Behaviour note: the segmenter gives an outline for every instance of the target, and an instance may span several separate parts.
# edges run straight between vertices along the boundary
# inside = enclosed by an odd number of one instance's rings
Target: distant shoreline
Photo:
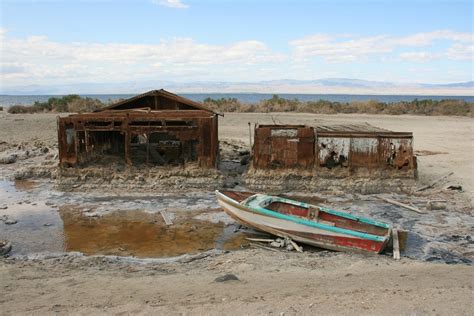
[[[375,100],[386,103],[401,102],[410,102],[416,99],[421,100],[435,100],[439,101],[444,99],[461,100],[468,102],[474,102],[474,96],[457,96],[435,95],[390,95],[382,94],[378,95],[372,94],[308,94],[286,93],[193,93],[177,93],[182,96],[200,102],[207,98],[219,99],[220,98],[236,98],[239,102],[246,103],[257,103],[265,99],[269,99],[275,94],[282,98],[293,99],[297,99],[300,101],[316,101],[323,100],[333,102],[349,103],[356,101],[364,102],[365,101]],[[49,94],[47,95],[0,95],[0,106],[7,107],[14,105],[31,105],[36,101],[43,102],[47,101],[49,97],[57,97],[64,96],[64,94]],[[96,98],[103,102],[108,102],[131,97],[137,94],[78,94],[82,97],[87,97]]]

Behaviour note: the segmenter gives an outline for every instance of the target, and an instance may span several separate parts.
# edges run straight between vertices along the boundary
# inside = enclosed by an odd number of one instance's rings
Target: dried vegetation
[[[368,114],[382,114],[399,115],[404,114],[434,116],[440,115],[459,116],[472,116],[474,108],[474,103],[461,100],[444,99],[439,101],[430,99],[424,100],[415,99],[409,102],[402,102],[386,103],[375,100],[371,100],[366,102],[358,101],[354,101],[349,103],[333,102],[325,100],[313,101],[301,101],[295,98],[291,99],[282,98],[274,94],[272,98],[263,100],[255,104],[246,104],[241,102],[235,98],[222,98],[216,99],[208,98],[204,100],[204,104],[214,110],[222,112],[297,112],[321,114],[353,113]]]

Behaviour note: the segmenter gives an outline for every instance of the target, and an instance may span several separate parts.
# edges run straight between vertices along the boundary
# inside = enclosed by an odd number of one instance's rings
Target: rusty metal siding
[[[330,169],[338,167],[345,168],[349,168],[349,170],[363,169],[393,169],[416,170],[416,159],[413,155],[413,137],[412,133],[401,133],[386,131],[334,131],[328,132],[324,131],[317,134],[316,140],[317,156],[317,168],[322,169],[326,168]]]
[[[300,168],[310,170],[319,173],[329,170],[342,169],[347,176],[358,169],[401,170],[416,170],[416,159],[413,155],[413,133],[406,133],[394,132],[365,125],[359,129],[355,126],[316,127],[317,133],[312,127],[304,126],[278,125],[261,125],[255,127],[252,166],[258,169],[281,168]]]
[[[272,168],[311,168],[314,162],[314,132],[313,128],[304,126],[292,126],[264,125],[255,127],[255,133],[253,163],[254,167],[263,169]]]
[[[318,137],[316,146],[317,150],[316,156],[317,156],[318,167],[326,167],[330,169],[339,166],[343,166],[347,168],[350,149],[350,138],[346,137]]]

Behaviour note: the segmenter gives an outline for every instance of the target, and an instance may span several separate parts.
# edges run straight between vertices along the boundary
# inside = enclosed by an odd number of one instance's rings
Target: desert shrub
[[[91,112],[96,110],[99,109],[105,105],[100,101],[100,100],[87,97],[88,98],[77,98],[73,99],[67,103],[67,111],[70,112]]]
[[[32,113],[32,108],[31,106],[17,105],[13,105],[8,109],[8,113],[15,114],[21,114],[28,113]]]
[[[0,106],[0,111],[3,111],[3,106]]]
[[[225,112],[241,112],[242,104],[235,98],[222,98],[214,99],[209,97],[205,99],[204,98],[203,102],[206,106],[216,111]]]
[[[47,102],[40,102],[36,101],[33,105],[29,106],[21,105],[15,105],[9,108],[8,112],[13,114],[22,113],[29,113],[48,112],[52,111],[57,112],[82,112],[93,111],[98,109],[104,106],[104,104],[100,100],[87,97],[83,98],[77,95],[68,95],[61,97],[53,97],[49,98]]]
[[[271,99],[267,99],[263,100],[259,103],[259,108],[265,112],[292,112],[297,111],[298,107],[302,103],[297,99],[290,99],[282,98],[277,95],[273,95]]]

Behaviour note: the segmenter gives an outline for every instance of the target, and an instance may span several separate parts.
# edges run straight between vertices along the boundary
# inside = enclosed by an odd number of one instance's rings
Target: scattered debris
[[[276,248],[284,248],[288,251],[292,251],[295,250],[299,252],[303,252],[303,248],[297,244],[289,238],[282,239],[282,238],[273,239],[255,238],[244,238],[247,240],[255,242],[259,242],[268,243],[271,247]]]
[[[387,202],[391,204],[395,205],[411,210],[420,214],[427,214],[424,212],[417,208],[400,202],[384,197],[378,197],[378,198]]]
[[[216,278],[214,281],[215,282],[220,282],[235,281],[239,281],[239,278],[233,274],[227,274]]]
[[[12,243],[6,240],[1,240],[0,243],[0,255],[3,256],[7,254],[11,251],[12,247]]]
[[[450,185],[445,189],[461,192],[463,192],[463,189],[461,185]]]
[[[438,183],[443,180],[454,174],[454,172],[450,172],[450,173],[439,178],[427,185],[421,187],[415,190],[415,192],[419,192],[433,187]]]

